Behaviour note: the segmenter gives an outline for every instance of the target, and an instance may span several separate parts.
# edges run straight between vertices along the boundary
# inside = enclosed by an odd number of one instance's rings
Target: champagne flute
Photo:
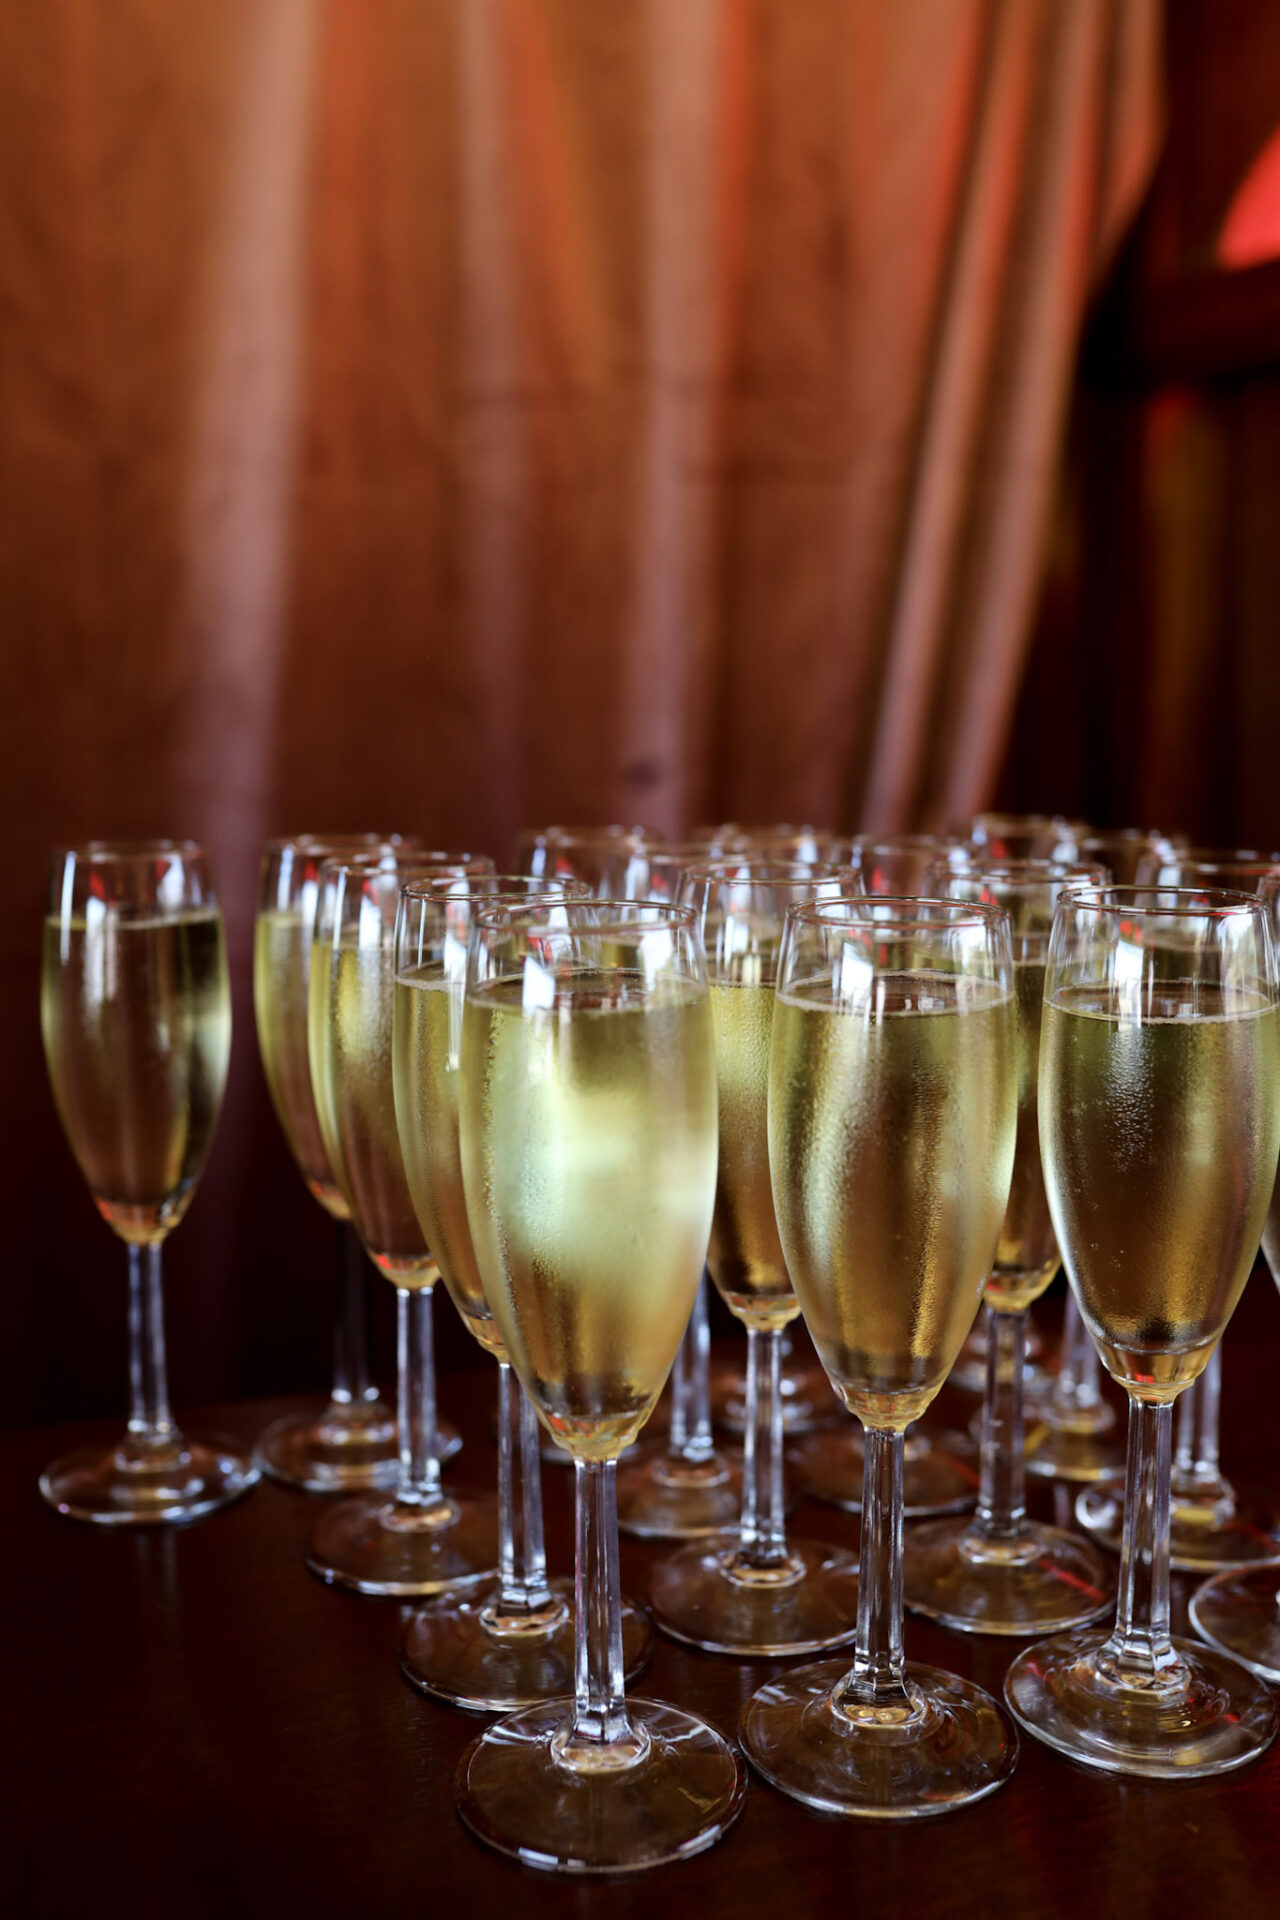
[[[1006,1700],[1026,1731],[1086,1765],[1112,1772],[1170,1779],[1219,1774],[1257,1756],[1275,1736],[1277,1708],[1264,1687],[1230,1658],[1170,1635],[1168,1524],[1173,1403],[1206,1366],[1248,1278],[1270,1199],[1280,1145],[1280,994],[1266,908],[1258,899],[1209,889],[1111,888],[1061,897],[1048,953],[1040,1073],[1041,1145],[1054,1228],[1081,1311],[1110,1373],[1130,1397],[1129,1445],[1118,1607],[1114,1630],[1086,1629],[1056,1636],[1024,1651],[1006,1676]]]
[[[517,836],[515,862],[517,873],[540,877],[558,877],[586,881],[594,893],[619,893],[629,860],[646,838],[645,828],[611,824],[579,827],[555,825],[539,829],[522,829]]]
[[[796,902],[838,896],[857,885],[849,871],[736,855],[689,868],[683,885],[698,913],[710,979],[719,1102],[719,1168],[708,1265],[717,1290],[748,1333],[747,1400],[751,1415],[745,1434],[742,1513],[737,1537],[695,1542],[653,1565],[649,1598],[660,1627],[675,1638],[711,1651],[741,1654],[796,1654],[838,1644],[853,1637],[857,1605],[857,1567],[852,1555],[823,1541],[787,1540],[783,1491],[783,1430],[780,1388],[782,1330],[800,1313],[780,1245],[770,1181],[766,1125],[770,1035],[774,1012],[774,982],[786,911]]]
[[[319,1125],[329,1160],[369,1259],[397,1291],[399,1474],[394,1495],[361,1495],[333,1505],[316,1525],[308,1551],[308,1567],[322,1579],[373,1595],[427,1595],[489,1580],[497,1568],[498,1542],[492,1504],[445,1492],[440,1480],[432,1319],[433,1286],[439,1271],[428,1250],[410,1197],[396,1123],[392,1060],[395,926],[400,886],[409,878],[441,877],[443,866],[405,853],[383,853],[322,867],[312,955],[308,1011],[309,1059]]]
[[[317,1119],[307,1052],[307,998],[319,870],[326,857],[419,845],[412,837],[353,834],[269,840],[262,857],[254,945],[254,1003],[260,1054],[271,1098],[287,1143],[309,1191],[335,1222],[337,1296],[334,1315],[332,1387],[324,1409],[282,1416],[261,1433],[254,1454],[261,1468],[279,1481],[311,1491],[346,1491],[393,1484],[399,1472],[395,1422],[369,1373],[364,1264],[346,1203],[330,1166]]]
[[[716,1448],[711,1417],[710,1338],[707,1294],[708,1280],[705,1270],[671,1374],[671,1407],[667,1441],[642,1450],[639,1458],[620,1464],[617,1477],[617,1499],[620,1531],[644,1538],[698,1538],[731,1526],[740,1509],[742,1494],[741,1465]],[[622,891],[626,898],[677,903],[686,869],[716,852],[714,834],[680,842],[646,841],[630,856]]]
[[[191,1203],[212,1139],[224,1092],[231,1040],[231,1009],[223,924],[203,848],[190,841],[161,840],[136,844],[95,843],[54,853],[51,863],[41,979],[41,1025],[50,1080],[62,1125],[99,1213],[128,1247],[130,1412],[126,1434],[112,1450],[82,1449],[56,1461],[39,1478],[41,1495],[61,1514],[107,1526],[185,1522],[222,1507],[252,1486],[259,1475],[247,1451],[229,1439],[182,1435],[169,1409],[161,1282],[161,1246]]]
[[[1024,1635],[1039,1630],[1084,1624],[1107,1611],[1113,1597],[1107,1562],[1089,1542],[1072,1533],[1031,1520],[1026,1512],[1023,1455],[1023,1369],[1027,1320],[1031,1305],[1046,1290],[1060,1267],[1041,1166],[1037,1119],[1038,1060],[1048,943],[1055,907],[1062,890],[1084,882],[1105,883],[1107,870],[1035,860],[989,861],[977,855],[967,870],[934,869],[925,887],[946,897],[1000,907],[1009,917],[1012,943],[1017,1055],[1017,1126],[1013,1173],[1006,1213],[984,1295],[988,1309],[987,1378],[982,1414],[981,1479],[976,1513],[970,1518],[929,1520],[908,1530],[904,1553],[904,1596],[907,1607],[961,1631]]]
[[[397,1122],[408,1186],[419,1222],[462,1321],[499,1366],[499,1581],[484,1593],[445,1595],[412,1613],[401,1636],[401,1670],[421,1690],[474,1710],[505,1711],[565,1692],[573,1685],[573,1629],[567,1582],[548,1581],[543,1528],[537,1416],[511,1368],[483,1287],[467,1221],[462,1182],[458,1118],[461,1032],[470,923],[477,907],[550,903],[593,897],[585,882],[487,874],[463,879],[412,880],[402,888],[396,928],[393,1024],[393,1073]],[[653,1635],[647,1617],[623,1601],[623,1666],[630,1677],[646,1660]]]
[[[1248,1566],[1280,1556],[1280,1498],[1265,1489],[1226,1479],[1218,1465],[1222,1362],[1221,1347],[1216,1345],[1207,1365],[1181,1396],[1171,1478],[1170,1558],[1173,1568],[1202,1573]],[[1226,888],[1256,895],[1266,882],[1280,878],[1280,853],[1245,849],[1163,848],[1145,853],[1138,864],[1138,884],[1178,888]],[[1106,1546],[1118,1550],[1122,1530],[1124,1478],[1102,1478],[1080,1495],[1075,1506],[1078,1523]]]
[[[717,1162],[714,1046],[695,913],[657,903],[604,902],[482,911],[474,918],[463,1021],[460,1133],[467,1212],[485,1294],[514,1367],[548,1431],[574,1459],[576,1500],[576,1656],[574,1696],[526,1710],[492,1726],[465,1754],[458,1774],[461,1816],[484,1841],[532,1866],[573,1871],[617,1871],[685,1857],[717,1840],[742,1808],[745,1774],[731,1747],[703,1721],[664,1703],[624,1698],[615,1488],[617,1454],[638,1434],[659,1396],[693,1303],[710,1225]]]
[[[833,1384],[865,1429],[865,1471],[856,1652],[851,1669],[839,1659],[787,1671],[748,1701],[740,1728],[748,1756],[768,1781],[815,1808],[834,1813],[898,1818],[936,1813],[984,1797],[1004,1782],[1017,1760],[1017,1739],[996,1702],[970,1682],[904,1658],[902,1635],[902,1468],[904,1431],[927,1407],[947,1377],[992,1266],[1010,1187],[1016,1125],[1016,1053],[1008,917],[991,906],[882,896],[797,907],[790,915],[780,964],[769,1077],[769,1154],[782,1245],[811,1333]]]
[[[984,811],[972,816],[965,827],[969,843],[990,859],[1001,860],[1026,858],[1073,862],[1078,860],[1079,842],[1093,830],[1087,823],[1059,815],[1031,814]]]
[[[979,1448],[967,1434],[949,1430],[931,1433],[918,1425],[906,1435],[903,1469],[904,1515],[910,1519],[971,1508],[978,1494]],[[925,876],[938,867],[962,869],[972,858],[968,843],[956,835],[914,834],[855,836],[849,857],[866,893],[916,898],[927,891]],[[864,1469],[860,1426],[850,1417],[833,1430],[807,1436],[792,1450],[791,1464],[805,1492],[848,1511],[860,1511]]]

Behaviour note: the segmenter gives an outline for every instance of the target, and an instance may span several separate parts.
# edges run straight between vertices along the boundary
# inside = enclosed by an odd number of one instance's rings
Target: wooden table
[[[237,1507],[190,1528],[110,1535],[58,1519],[37,1497],[37,1470],[72,1443],[116,1437],[110,1427],[8,1434],[0,1442],[6,1523],[0,1752],[4,1757],[4,1887],[21,1891],[9,1914],[241,1919],[245,1916],[485,1915],[502,1907],[530,1916],[714,1915],[1020,1915],[1274,1915],[1280,1912],[1280,1749],[1221,1781],[1158,1785],[1091,1775],[1024,1739],[1016,1777],[986,1803],[934,1820],[886,1824],[817,1818],[753,1778],[743,1817],[724,1843],[683,1865],[602,1881],[534,1874],[484,1850],[463,1828],[452,1807],[453,1772],[479,1722],[417,1696],[398,1675],[398,1607],[326,1589],[303,1570],[303,1546],[320,1505],[265,1482]],[[1275,1413],[1280,1304],[1260,1268],[1226,1340],[1226,1467],[1280,1484]],[[639,1691],[687,1705],[732,1734],[743,1701],[777,1665],[702,1656],[659,1638]],[[446,1378],[440,1397],[468,1441],[450,1476],[455,1485],[491,1487],[493,1370]],[[996,1692],[1016,1643],[957,1636],[907,1618],[908,1655],[955,1668]],[[544,1471],[552,1560],[567,1570],[571,1548],[569,1471]],[[188,1421],[251,1437],[290,1401],[222,1406]],[[854,1543],[855,1523],[808,1502],[795,1511],[794,1529]],[[624,1582],[638,1596],[658,1547],[623,1541]],[[1185,1629],[1186,1585],[1175,1582],[1176,1624]]]

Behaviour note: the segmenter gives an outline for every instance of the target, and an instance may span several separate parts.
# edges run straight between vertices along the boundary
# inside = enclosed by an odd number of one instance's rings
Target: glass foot
[[[641,1538],[698,1538],[733,1527],[741,1508],[742,1464],[718,1451],[705,1463],[687,1462],[661,1448],[649,1448],[633,1461],[622,1463],[617,1474],[618,1525],[622,1532]]]
[[[575,1685],[575,1652],[571,1580],[551,1582],[555,1603],[540,1615],[505,1619],[496,1615],[497,1589],[469,1597],[441,1599],[411,1614],[401,1638],[400,1665],[405,1677],[421,1691],[460,1707],[479,1712],[508,1712],[560,1696]],[[621,1611],[625,1678],[631,1681],[648,1662],[654,1633],[647,1613],[623,1597]]]
[[[1106,1657],[1111,1635],[1097,1629],[1058,1636],[1022,1651],[1004,1680],[1006,1701],[1019,1724],[1032,1735],[1079,1763],[1104,1771],[1170,1780],[1201,1777],[1229,1771],[1260,1755],[1270,1744],[1277,1729],[1276,1705],[1267,1689],[1237,1662],[1188,1640],[1174,1639],[1179,1665],[1156,1686],[1126,1685]]]
[[[1026,1428],[1024,1451],[1025,1471],[1034,1475],[1087,1483],[1122,1472],[1124,1463],[1122,1450],[1102,1437],[1115,1425],[1115,1409],[1103,1401],[1098,1410],[1108,1418],[1089,1428],[1054,1425],[1049,1418],[1031,1419]]]
[[[1208,1573],[1255,1565],[1280,1557],[1280,1500],[1259,1489],[1222,1481],[1227,1496],[1221,1500],[1188,1501],[1179,1497],[1176,1487],[1171,1502],[1170,1565],[1181,1571]],[[1101,1544],[1118,1555],[1122,1533],[1124,1482],[1123,1476],[1098,1482],[1077,1496],[1075,1511],[1078,1524]]]
[[[781,1673],[751,1697],[742,1716],[741,1740],[752,1763],[769,1783],[810,1807],[835,1815],[906,1819],[940,1813],[985,1797],[1004,1783],[1017,1764],[1017,1734],[994,1699],[968,1681],[925,1665],[907,1664],[904,1678],[915,1709],[909,1718],[876,1723],[839,1704],[841,1687],[849,1672],[842,1661],[829,1661]]]
[[[261,1470],[282,1484],[313,1492],[350,1492],[394,1487],[400,1474],[396,1425],[390,1410],[379,1400],[355,1410],[331,1402],[318,1413],[297,1413],[280,1418],[262,1432],[255,1447],[255,1459]],[[438,1435],[438,1458],[444,1462],[461,1450],[461,1437],[451,1423],[442,1420]]]
[[[313,1530],[307,1554],[307,1567],[324,1581],[374,1596],[425,1596],[494,1579],[498,1555],[497,1519],[494,1501],[447,1494],[439,1510],[427,1515],[412,1505],[377,1496],[356,1497],[331,1506]]]
[[[904,1602],[913,1611],[959,1631],[1021,1636],[1084,1624],[1112,1611],[1115,1603],[1115,1571],[1091,1543],[1059,1529],[1028,1521],[1018,1541],[1002,1544],[985,1541],[967,1519],[927,1521],[906,1531],[904,1547]]]
[[[922,1432],[908,1433],[903,1470],[904,1511],[907,1518],[959,1512],[975,1505],[979,1480],[978,1448],[964,1435],[946,1431],[931,1435]],[[848,1430],[809,1436],[790,1450],[789,1462],[806,1494],[850,1512],[862,1511],[863,1446],[861,1428],[854,1423]]]
[[[685,1548],[652,1566],[649,1601],[658,1626],[672,1638],[708,1651],[742,1656],[801,1654],[847,1643],[855,1636],[857,1603],[857,1561],[842,1549],[821,1542],[788,1540],[788,1560],[781,1569],[740,1569],[737,1535]]]
[[[1190,1619],[1196,1631],[1210,1646],[1239,1661],[1272,1686],[1280,1686],[1280,1565],[1249,1572],[1226,1572],[1201,1585],[1190,1603]]]
[[[608,1873],[646,1868],[694,1855],[719,1840],[739,1814],[746,1794],[745,1769],[728,1743],[706,1723],[665,1703],[637,1699],[626,1702],[638,1755],[628,1764],[609,1763],[610,1749],[600,1749],[603,1765],[573,1764],[559,1756],[571,1725],[572,1701],[559,1699],[510,1717],[489,1728],[462,1758],[457,1779],[458,1806],[463,1820],[485,1843],[533,1868],[576,1873]]]
[[[56,1460],[39,1478],[39,1490],[49,1505],[66,1516],[103,1526],[173,1525],[194,1521],[236,1500],[256,1484],[260,1474],[246,1445],[220,1435],[178,1436],[172,1447],[148,1453],[123,1443],[114,1450],[82,1449]]]
[[[842,1424],[848,1417],[847,1410],[838,1399],[824,1370],[817,1361],[802,1366],[786,1361],[781,1379],[784,1431],[787,1436],[806,1434]],[[745,1372],[734,1362],[724,1362],[712,1368],[710,1388],[714,1423],[739,1438],[745,1432]]]

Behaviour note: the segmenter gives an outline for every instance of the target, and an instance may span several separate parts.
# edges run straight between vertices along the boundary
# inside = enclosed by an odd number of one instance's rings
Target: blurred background
[[[21,1424],[121,1409],[124,1258],[97,1217],[55,1119],[35,1017],[48,850],[84,837],[193,834],[211,847],[229,928],[236,1029],[228,1103],[189,1221],[164,1253],[175,1405],[326,1384],[331,1242],[271,1114],[253,1032],[250,961],[259,850],[268,834],[394,828],[505,857],[521,824],[805,820],[849,830],[943,825],[993,802],[1272,848],[1280,844],[1280,794],[1269,776],[1280,654],[1280,8],[1261,0],[677,0],[235,0],[176,8],[167,0],[0,0],[0,610],[6,694],[0,710],[8,904],[1,931],[0,1093],[16,1378],[0,1419]],[[438,1312],[444,1365],[474,1357],[445,1302]]]

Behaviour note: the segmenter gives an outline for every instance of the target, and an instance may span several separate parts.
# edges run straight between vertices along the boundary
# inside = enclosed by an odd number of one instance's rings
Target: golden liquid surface
[[[839,1010],[827,980],[800,983],[778,998],[770,1075],[769,1132],[774,1191],[786,1261],[811,1335],[831,1379],[851,1410],[870,1425],[901,1430],[924,1411],[944,1381],[972,1325],[996,1248],[1009,1188],[1015,1137],[1015,1046],[1011,1001],[983,982],[924,972],[881,977],[874,1014]]]
[[[100,1212],[122,1239],[139,1245],[158,1241],[182,1219],[205,1161],[223,1097],[230,1050],[231,1011],[222,920],[216,911],[132,919],[91,905],[87,917],[64,927],[53,917],[45,921],[41,1001],[42,1031],[52,1086],[64,1129]]]
[[[273,1104],[291,1152],[311,1192],[336,1219],[347,1219],[350,1214],[333,1174],[320,1129],[312,1087],[308,1052],[307,1017],[311,939],[301,911],[261,910],[255,921],[253,978],[255,1014],[260,1053]]]
[[[674,981],[662,997],[627,975],[572,973],[558,977],[553,1005],[521,1009],[521,982],[500,981],[468,994],[463,1023],[461,1137],[467,1208],[484,1287],[512,1362],[544,1424],[560,1444],[580,1458],[615,1456],[642,1428],[665,1382],[689,1317],[705,1258],[715,1184],[716,1110],[712,1031],[705,998]]]
[[[786,1325],[800,1310],[788,1275],[777,1225],[769,1164],[767,1124],[770,1052],[775,1000],[772,963],[757,982],[711,982],[719,1110],[719,1159],[716,1201],[708,1258],[712,1278],[727,1305],[744,1323],[763,1329]]]
[[[419,1221],[451,1298],[469,1330],[486,1350],[505,1361],[506,1354],[485,1294],[468,1224],[462,1178],[459,1124],[461,993],[452,991],[443,966],[432,966],[397,977],[394,990],[393,1069],[396,1115],[406,1178]]]
[[[1280,1138],[1280,1019],[1275,1008],[1234,997],[1229,1007],[1212,985],[1173,981],[1161,984],[1159,1001],[1143,1004],[1143,1021],[1122,1017],[1122,1005],[1107,988],[1065,989],[1045,1008],[1040,1089],[1041,1137],[1047,1187],[1057,1235],[1082,1314],[1111,1374],[1139,1399],[1168,1401],[1203,1370],[1238,1300],[1255,1256],[1275,1178]]]
[[[313,947],[309,1023],[309,1054],[318,1115],[326,1150],[362,1242],[378,1270],[399,1288],[430,1287],[438,1276],[409,1193],[396,1123],[392,1058],[393,982],[390,955],[382,946],[344,946],[336,951],[318,942]]]
[[[1040,1150],[1037,1101],[1040,1034],[1042,1024],[1045,960],[1017,960],[1014,970],[1017,1073],[1017,1129],[1012,1181],[994,1267],[986,1288],[986,1301],[997,1310],[1020,1310],[1030,1306],[1047,1288],[1061,1264],[1045,1190]]]

